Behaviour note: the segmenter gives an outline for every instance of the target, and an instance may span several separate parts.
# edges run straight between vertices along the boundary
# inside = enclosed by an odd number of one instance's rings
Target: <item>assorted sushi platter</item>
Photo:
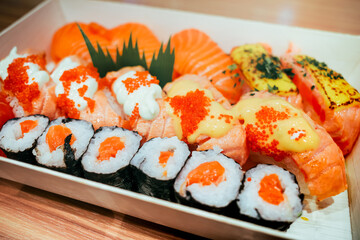
[[[123,4],[88,1],[53,0],[44,2],[0,36],[0,177],[8,179],[160,224],[210,238],[239,238],[356,239],[360,234],[356,227],[360,220],[356,211],[359,207],[359,186],[360,116],[360,41],[359,37],[212,16]]]

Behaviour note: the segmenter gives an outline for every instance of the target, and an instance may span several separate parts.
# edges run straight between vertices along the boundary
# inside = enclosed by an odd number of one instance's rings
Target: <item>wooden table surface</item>
[[[199,238],[190,234],[165,227],[95,206],[13,182],[0,178],[0,238],[9,239],[105,239],[190,239]],[[252,1],[246,0],[225,0],[221,1],[213,0],[143,0],[133,1],[127,1],[151,6],[205,13],[266,22],[331,31],[350,34],[360,35],[360,1],[356,0],[256,0]],[[0,31],[9,25],[39,3],[42,0],[0,0]]]

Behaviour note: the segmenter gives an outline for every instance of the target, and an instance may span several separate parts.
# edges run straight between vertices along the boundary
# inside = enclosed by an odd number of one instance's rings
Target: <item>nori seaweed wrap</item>
[[[81,161],[84,171],[84,176],[85,178],[125,189],[132,190],[133,188],[130,166],[129,165],[130,161],[138,150],[140,145],[141,137],[138,133],[114,126],[115,127],[102,127],[97,130],[91,140],[88,148]]]
[[[176,177],[184,165],[190,153],[187,144],[181,141],[176,136],[171,138],[153,138],[145,143],[134,157],[131,162],[134,177],[137,183],[137,187],[135,190],[140,193],[170,201],[174,201],[174,194],[173,185]]]
[[[44,132],[37,141],[37,144],[33,151],[33,153],[36,158],[37,163],[42,166],[52,169],[77,176],[82,176],[82,170],[80,162],[81,157],[85,152],[92,136],[94,133],[94,129],[91,123],[84,120],[73,119],[69,118],[59,118],[50,122],[50,123]]]
[[[26,117],[18,118],[14,118],[7,121],[3,126],[0,132],[0,148],[6,155],[9,158],[29,163],[34,164],[36,163],[34,155],[33,156],[32,151],[36,145],[36,142],[39,137],[44,131],[49,124],[49,120],[46,116],[40,115],[32,115]]]

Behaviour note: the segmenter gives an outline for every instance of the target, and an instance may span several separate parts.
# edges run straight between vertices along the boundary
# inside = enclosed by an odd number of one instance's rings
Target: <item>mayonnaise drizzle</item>
[[[125,114],[130,115],[132,114],[137,104],[139,108],[139,113],[142,118],[146,120],[151,120],[155,118],[159,113],[160,109],[158,104],[155,100],[162,97],[162,92],[161,87],[157,84],[152,83],[148,86],[141,86],[135,90],[131,92],[129,92],[124,83],[125,79],[131,78],[136,79],[137,77],[135,71],[131,71],[127,73],[118,77],[111,87],[113,91],[119,104],[123,104]],[[146,80],[150,80],[152,77],[149,73]]]
[[[82,79],[80,83],[75,81],[71,83],[69,91],[67,98],[74,101],[74,107],[80,111],[84,110],[88,106],[88,102],[86,101],[84,97],[90,98],[92,99],[98,88],[97,80],[90,76],[87,76],[86,80]],[[55,92],[57,98],[60,94],[64,94],[65,92],[63,84],[60,79],[64,72],[75,68],[81,65],[78,61],[73,61],[71,57],[67,57],[61,61],[51,75],[52,79],[56,83]],[[88,87],[84,95],[85,96],[80,96],[79,89],[86,85]]]
[[[45,71],[41,70],[39,65],[36,64],[31,62],[25,62],[23,67],[29,67],[26,71],[28,75],[28,81],[27,85],[30,85],[35,82],[38,84],[39,88],[43,87],[49,80],[49,74]],[[17,49],[15,46],[10,52],[8,56],[1,61],[0,62],[0,75],[1,79],[5,80],[8,76],[8,68],[9,66],[15,59],[20,58],[24,58],[30,55],[26,54],[22,55],[17,54]]]

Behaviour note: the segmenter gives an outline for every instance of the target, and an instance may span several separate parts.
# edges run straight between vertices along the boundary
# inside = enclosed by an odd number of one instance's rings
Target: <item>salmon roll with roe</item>
[[[174,185],[175,194],[177,201],[183,204],[198,208],[217,213],[221,213],[227,215],[231,215],[236,207],[235,200],[239,193],[240,188],[243,175],[240,165],[233,160],[220,153],[221,149],[214,149],[216,150],[198,151],[193,151],[191,157],[187,162],[177,178],[176,179]]]
[[[186,143],[181,141],[176,137],[170,138],[153,138],[145,143],[131,161],[131,165],[133,166],[133,174],[137,182],[138,187],[137,191],[150,196],[161,198],[167,200],[173,200],[173,185],[176,177],[184,165],[190,153],[190,152]]]
[[[45,167],[77,176],[82,176],[82,171],[79,158],[80,159],[86,150],[91,138],[94,133],[94,129],[91,123],[83,120],[59,118],[52,121],[37,141],[37,145],[33,151],[33,153],[36,158],[37,163]]]
[[[49,123],[49,118],[45,116],[41,115],[34,115],[20,118],[14,118],[7,121],[3,126],[0,132],[0,148],[6,155],[9,158],[25,162],[34,164],[36,163],[34,155],[33,156],[32,151],[36,145],[37,140],[47,127]]]
[[[240,214],[249,218],[251,222],[253,222],[275,228],[282,229],[286,228],[302,214],[304,194],[300,194],[299,187],[297,183],[295,175],[281,168],[274,165],[258,164],[257,166],[247,171],[245,175],[243,189],[239,195],[237,204],[240,210]]]
[[[130,169],[130,161],[138,150],[140,145],[141,137],[138,133],[114,126],[115,127],[100,127],[95,133],[81,162],[84,170],[84,176],[85,178],[125,189],[132,190],[132,181]]]

